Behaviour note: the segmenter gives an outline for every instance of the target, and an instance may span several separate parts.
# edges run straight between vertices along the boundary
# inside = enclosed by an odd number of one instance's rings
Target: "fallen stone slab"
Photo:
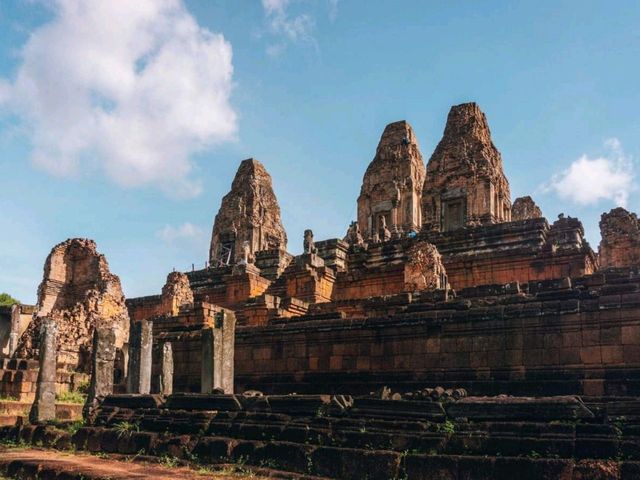
[[[163,397],[159,395],[135,394],[119,394],[115,395],[110,395],[104,398],[101,407],[116,407],[129,409],[150,408],[159,408],[163,405],[164,401]]]
[[[186,394],[174,394],[168,397],[166,401],[165,407],[170,410],[206,410],[229,411],[238,411],[242,410],[242,405],[235,395],[215,394],[207,394],[190,393]]]
[[[569,420],[593,418],[594,414],[586,406],[579,397],[573,396],[538,397],[521,397],[500,396],[496,397],[467,397],[456,402],[443,405],[447,415],[452,418],[467,418],[475,420],[529,420],[536,421]]]
[[[446,415],[441,403],[429,401],[399,400],[385,400],[365,397],[355,399],[353,404],[352,411],[354,415],[400,418],[416,418],[434,420],[442,419]]]

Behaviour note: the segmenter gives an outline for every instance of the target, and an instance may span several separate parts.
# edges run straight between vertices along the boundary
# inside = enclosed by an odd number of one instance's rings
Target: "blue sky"
[[[634,1],[458,2],[346,0],[151,0],[102,2],[98,0],[10,0],[0,3],[0,165],[4,174],[0,195],[0,290],[33,303],[46,256],[53,245],[70,237],[92,237],[122,282],[127,297],[158,293],[168,271],[205,265],[213,218],[242,158],[257,157],[272,175],[289,237],[289,251],[300,252],[303,229],[313,228],[316,238],[342,237],[354,216],[361,180],[385,124],[406,118],[415,129],[426,162],[441,136],[450,105],[476,100],[487,116],[511,186],[512,198],[531,194],[551,221],[561,212],[582,219],[592,246],[597,249],[599,215],[620,203],[637,212],[636,161],[640,155],[640,6]]]

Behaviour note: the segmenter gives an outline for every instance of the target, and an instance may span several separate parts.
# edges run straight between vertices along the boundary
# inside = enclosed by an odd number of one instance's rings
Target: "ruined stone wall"
[[[571,283],[567,280],[529,285],[529,294],[520,293],[518,286],[496,289],[469,289],[459,299],[446,302],[424,300],[405,304],[404,309],[392,315],[373,318],[299,319],[285,323],[263,327],[238,327],[236,339],[236,368],[237,390],[258,389],[268,392],[312,392],[367,393],[379,386],[387,385],[406,391],[427,386],[465,387],[472,394],[541,394],[640,395],[640,277],[627,274],[616,278],[596,275]]]
[[[129,315],[132,321],[147,319],[162,315],[177,315],[180,307],[194,302],[194,296],[190,286],[189,280],[186,274],[179,272],[171,272],[168,275],[161,295],[142,297],[127,299],[126,304]]]
[[[202,351],[202,328],[216,328],[216,314],[224,309],[218,306],[207,303],[197,303],[191,306],[184,306],[177,315],[155,318],[154,323],[152,382],[152,392],[158,392],[161,369],[161,355],[163,344],[168,341],[172,345],[174,369],[173,374],[173,392],[200,392],[201,386]],[[233,312],[226,310],[227,315],[233,316]]]
[[[93,330],[96,325],[100,325],[114,328],[116,332],[116,344],[119,349],[128,339],[129,320],[119,278],[110,272],[106,258],[98,252],[94,241],[87,239],[69,239],[53,248],[45,263],[43,280],[38,289],[38,299],[34,320],[22,335],[15,356],[21,358],[36,358],[38,347],[38,331],[43,317],[53,318],[58,328],[58,362],[74,368],[82,369],[88,367],[91,349]]]
[[[281,219],[279,206],[272,185],[272,179],[262,164],[254,159],[247,159],[241,163],[232,184],[231,191],[224,197],[214,222],[209,257],[210,265],[215,266],[222,264],[235,265],[244,255],[244,243],[248,242],[249,252],[252,257],[257,251],[281,248],[286,250],[287,238]]]
[[[619,207],[611,210],[609,213],[603,213],[600,221],[601,241],[599,247],[599,262],[601,268],[639,266],[640,264],[640,224],[636,214],[628,211],[623,208]]]
[[[13,358],[0,359],[0,397],[7,397],[14,398],[21,401],[30,402],[34,400],[37,385],[38,371],[38,359],[29,359],[29,360]],[[79,372],[71,372],[65,369],[63,364],[57,366],[62,367],[57,370],[56,377],[56,391],[58,394],[71,391],[76,391],[80,385],[88,383],[89,375]]]
[[[365,238],[369,239],[375,237],[380,227],[380,216],[384,217],[387,227],[393,232],[400,231],[419,230],[421,223],[420,201],[425,175],[425,168],[414,131],[406,121],[399,121],[386,126],[377,148],[376,154],[365,173],[358,202],[358,222],[360,230]]]
[[[564,216],[550,226],[544,218],[504,223],[448,232],[425,232],[422,237],[437,246],[441,255],[451,287],[457,290],[480,285],[508,283],[518,281],[523,283],[569,276],[577,277],[593,273],[597,266],[596,256],[584,238],[584,232],[581,223],[576,219]]]
[[[542,217],[542,210],[538,207],[530,196],[524,196],[516,199],[513,204],[511,212],[511,220],[515,221],[533,219]]]
[[[448,231],[468,226],[474,226],[509,221],[511,217],[511,203],[509,185],[503,171],[501,155],[493,143],[485,115],[475,103],[467,103],[452,107],[448,116],[443,136],[426,166],[426,176],[422,196],[423,227],[428,230]]]

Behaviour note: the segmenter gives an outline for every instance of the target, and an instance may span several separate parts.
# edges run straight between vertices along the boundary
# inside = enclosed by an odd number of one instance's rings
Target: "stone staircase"
[[[73,448],[95,452],[167,456],[210,464],[238,463],[279,469],[303,475],[345,479],[560,479],[573,480],[600,479],[623,480],[640,478],[640,399],[628,397],[591,397],[584,400],[574,396],[542,397],[470,397],[444,403],[425,400],[382,400],[377,398],[334,395],[279,395],[251,397],[227,395],[177,394],[165,398],[151,395],[114,395],[105,399],[92,422],[72,435],[39,427],[0,428],[0,436],[43,442],[58,448]]]

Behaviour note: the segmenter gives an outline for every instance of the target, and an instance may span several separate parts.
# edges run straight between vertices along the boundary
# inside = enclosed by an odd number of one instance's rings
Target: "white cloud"
[[[232,85],[232,47],[223,37],[199,26],[180,0],[51,0],[54,16],[50,22],[33,31],[21,52],[22,61],[14,81],[8,86],[0,87],[0,98],[5,97],[5,107],[21,117],[30,137],[33,163],[60,176],[74,175],[89,165],[98,165],[116,182],[125,186],[156,185],[173,194],[190,196],[200,192],[199,182],[189,179],[193,167],[190,157],[193,153],[234,138],[237,130],[236,115],[229,101]]]
[[[606,155],[592,158],[585,154],[576,160],[564,171],[553,176],[550,182],[542,187],[543,192],[552,191],[561,198],[582,205],[594,204],[602,200],[609,200],[620,206],[626,206],[630,194],[635,188],[633,163],[631,157],[626,155],[618,139],[612,138],[604,142]]]
[[[310,45],[317,50],[318,48],[314,35],[316,24],[314,16],[310,13],[306,12],[302,12],[295,14],[291,14],[291,6],[297,0],[261,0],[265,16],[268,33],[271,35],[271,41],[265,50],[269,56],[278,56],[283,53],[288,44],[302,43]],[[327,0],[326,5],[329,19],[334,22],[337,12],[338,0]]]
[[[187,240],[196,241],[196,242],[204,238],[204,230],[200,227],[194,225],[189,222],[186,222],[176,227],[167,224],[161,229],[156,232],[156,236],[168,244],[172,244],[178,241]]]
[[[336,19],[338,11],[338,6],[339,0],[328,0],[329,15],[329,19],[333,22]]]
[[[6,82],[1,79],[0,80],[0,105],[8,100],[10,92],[10,85]]]

